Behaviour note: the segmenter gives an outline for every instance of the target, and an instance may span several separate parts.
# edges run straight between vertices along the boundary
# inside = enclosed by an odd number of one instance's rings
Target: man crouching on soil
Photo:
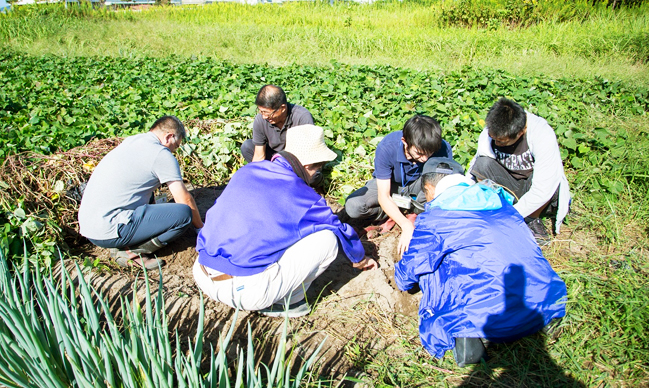
[[[335,159],[337,155],[325,146],[323,128],[312,125],[303,125],[288,129],[285,151],[281,151],[270,160],[245,165],[234,174],[226,188],[206,214],[206,222],[198,237],[197,245],[198,257],[192,269],[196,283],[209,297],[235,308],[256,311],[271,317],[283,316],[286,301],[289,305],[288,317],[298,317],[308,314],[311,310],[304,299],[306,291],[314,279],[321,275],[337,256],[339,244],[356,269],[374,269],[377,265],[374,260],[365,256],[364,249],[357,235],[350,225],[341,223],[328,206],[325,200],[309,186],[324,164]]]
[[[195,201],[184,185],[178,162],[173,154],[185,137],[185,127],[176,116],[164,116],[154,123],[149,132],[128,137],[117,147],[106,155],[95,168],[84,192],[78,215],[81,234],[98,246],[111,249],[110,253],[120,266],[134,266],[158,269],[158,259],[146,257],[181,235],[192,224],[196,229],[203,226]],[[176,203],[150,204],[154,189],[166,183]]]
[[[480,338],[495,342],[512,341],[539,331],[553,319],[563,317],[565,313],[566,286],[550,266],[522,217],[506,198],[513,200],[502,188],[493,189],[488,182],[475,184],[470,179],[458,174],[433,172],[422,175],[422,185],[428,201],[424,212],[416,219],[415,230],[408,251],[395,266],[395,280],[400,290],[408,290],[418,283],[423,293],[419,308],[420,339],[427,352],[440,359],[446,351],[452,349],[459,366],[476,363],[487,355]],[[449,166],[439,166],[448,171]]]

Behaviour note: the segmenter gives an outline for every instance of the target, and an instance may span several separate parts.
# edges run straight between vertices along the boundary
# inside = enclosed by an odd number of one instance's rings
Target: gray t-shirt
[[[84,192],[78,214],[80,232],[83,236],[96,240],[105,240],[119,237],[118,232],[119,224],[127,224],[134,210],[139,207],[148,203],[154,190],[164,183],[183,180],[181,174],[178,162],[170,150],[162,144],[153,132],[127,137],[120,145],[106,155],[97,166],[93,172]]]
[[[252,140],[254,145],[259,146],[267,144],[271,148],[277,152],[283,151],[286,143],[286,133],[289,128],[306,124],[314,124],[312,116],[308,110],[300,105],[288,104],[288,111],[286,121],[281,129],[270,123],[264,119],[260,113],[256,115],[253,125],[253,135]]]

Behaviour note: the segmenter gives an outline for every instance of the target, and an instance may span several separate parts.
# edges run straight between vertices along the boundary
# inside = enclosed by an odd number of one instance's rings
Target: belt
[[[201,268],[205,275],[213,281],[220,281],[232,279],[233,277],[232,275],[224,274],[219,275],[215,276],[210,276],[209,274],[203,265],[200,265]]]

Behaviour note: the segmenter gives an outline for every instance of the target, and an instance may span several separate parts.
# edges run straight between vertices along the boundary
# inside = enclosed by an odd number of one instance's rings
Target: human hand
[[[366,256],[363,260],[357,263],[352,264],[354,268],[364,270],[370,270],[378,268],[378,264],[375,260],[368,256]]]
[[[406,252],[408,248],[414,232],[414,226],[411,222],[407,222],[402,228],[402,232],[399,241],[398,246],[398,250],[400,257]]]

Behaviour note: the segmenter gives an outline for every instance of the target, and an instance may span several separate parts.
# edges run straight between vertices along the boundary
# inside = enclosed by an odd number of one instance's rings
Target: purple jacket
[[[356,233],[350,225],[341,223],[336,215],[334,215],[324,199],[295,174],[286,159],[279,157],[272,162],[264,161],[247,164],[238,170],[231,179],[226,188],[206,214],[205,224],[198,236],[196,249],[199,253],[199,263],[205,266],[233,276],[248,276],[263,272],[265,268],[279,260],[287,249],[298,241],[313,233],[324,230],[330,230],[335,233],[344,252],[352,262],[360,262],[364,257],[364,249]]]

